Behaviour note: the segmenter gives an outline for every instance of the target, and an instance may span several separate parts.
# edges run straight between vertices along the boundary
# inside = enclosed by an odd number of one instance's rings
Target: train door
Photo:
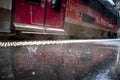
[[[25,28],[27,28],[27,30],[37,29],[38,32],[38,29],[43,29],[43,33],[45,31],[49,31],[49,30],[53,32],[55,30],[56,32],[60,31],[64,31],[63,28],[65,13],[66,0],[15,0],[15,6],[14,19],[14,23],[17,28],[18,26],[20,30],[20,27]]]
[[[45,8],[45,6],[46,0],[15,0],[15,7],[14,11],[15,9],[14,14],[14,21],[15,27],[27,28],[28,30],[32,29],[30,30],[34,29],[38,29],[36,30],[41,29],[45,29],[43,28],[44,22]]]
[[[56,30],[57,29],[61,30],[59,29],[63,29],[64,22],[65,12],[66,0],[47,0],[47,5],[46,18],[45,27],[46,25],[46,31],[52,29],[50,30],[54,30],[55,29]]]

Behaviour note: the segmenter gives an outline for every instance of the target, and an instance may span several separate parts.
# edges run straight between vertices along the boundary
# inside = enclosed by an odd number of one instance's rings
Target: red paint
[[[66,13],[66,17],[71,18],[75,20],[81,21],[81,17],[79,16],[81,16],[80,11],[81,8],[78,0],[68,0],[67,2]]]
[[[32,5],[31,5],[25,2],[27,1],[24,0],[16,0],[15,3],[15,10],[14,14],[15,14],[14,18],[14,22],[19,23],[27,24],[34,25],[42,25],[42,27],[44,22],[44,18],[45,6],[45,0],[42,0],[41,3],[41,4],[40,6]],[[43,6],[41,6],[43,4],[44,4],[44,8]]]
[[[62,0],[62,4],[61,11],[60,12],[56,12],[52,10],[52,2],[51,1],[47,2],[47,9],[46,18],[46,22],[45,26],[48,27],[58,28],[62,28],[63,26],[65,13],[65,7],[66,3],[65,5],[66,0]]]
[[[43,26],[46,25],[44,26],[50,27],[61,28],[63,27],[65,12],[65,1],[67,0],[62,0],[62,3],[61,12],[57,12],[53,11],[51,7],[52,7],[51,2],[51,0],[48,2],[47,3],[46,18],[46,19],[45,18],[45,14],[46,0],[41,0],[40,6],[32,5],[29,4],[24,1],[26,0],[16,0],[15,5],[15,11],[14,22],[19,23],[33,25],[39,25]],[[45,20],[46,20],[45,25],[44,22]]]

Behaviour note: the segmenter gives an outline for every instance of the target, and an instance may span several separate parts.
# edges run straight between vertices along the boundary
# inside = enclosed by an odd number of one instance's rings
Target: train
[[[0,24],[1,28],[0,29],[0,33],[12,33],[12,35],[17,36],[23,34],[22,36],[29,34],[49,35],[66,36],[68,36],[78,38],[117,38],[117,33],[120,27],[119,24],[119,14],[117,10],[109,1],[105,0],[60,0],[6,0],[6,2],[3,0],[1,0],[0,3],[0,16],[1,16],[0,20]]]

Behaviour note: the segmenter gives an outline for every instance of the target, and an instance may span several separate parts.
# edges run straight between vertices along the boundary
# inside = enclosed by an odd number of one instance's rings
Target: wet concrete
[[[115,80],[119,79],[116,75],[116,74],[111,73],[112,68],[115,66],[116,59],[117,53],[118,55],[117,46],[103,45],[99,44],[83,43],[71,43],[69,44],[56,44],[48,45],[50,44],[44,45],[24,46],[14,47],[0,48],[0,61],[1,59],[0,68],[0,76],[1,80],[7,80],[5,79],[12,80]]]

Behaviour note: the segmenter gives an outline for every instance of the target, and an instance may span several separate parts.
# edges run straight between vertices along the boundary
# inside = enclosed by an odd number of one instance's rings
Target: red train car
[[[32,33],[47,34],[66,35],[74,35],[79,37],[90,38],[107,38],[116,37],[117,32],[119,28],[118,21],[118,16],[119,18],[118,12],[108,1],[100,0],[58,0],[12,0],[14,1],[10,0],[13,2],[12,13],[12,22],[11,22],[14,27],[12,27],[12,30],[18,31],[22,33]]]
[[[61,33],[65,34],[78,35],[82,37],[84,36],[85,37],[91,38],[96,37],[100,38],[102,37],[106,37],[110,36],[109,31],[115,32],[117,31],[119,27],[117,24],[118,12],[108,3],[109,7],[102,3],[106,3],[104,1],[96,0],[95,1],[89,0],[46,0],[35,0],[37,1],[29,0],[21,0],[17,1],[17,0],[15,2],[14,22],[14,23],[16,30],[20,30],[35,31],[42,33],[46,33],[61,34]],[[38,3],[38,5],[37,5],[33,3]],[[110,8],[114,9],[112,10],[108,9]]]

